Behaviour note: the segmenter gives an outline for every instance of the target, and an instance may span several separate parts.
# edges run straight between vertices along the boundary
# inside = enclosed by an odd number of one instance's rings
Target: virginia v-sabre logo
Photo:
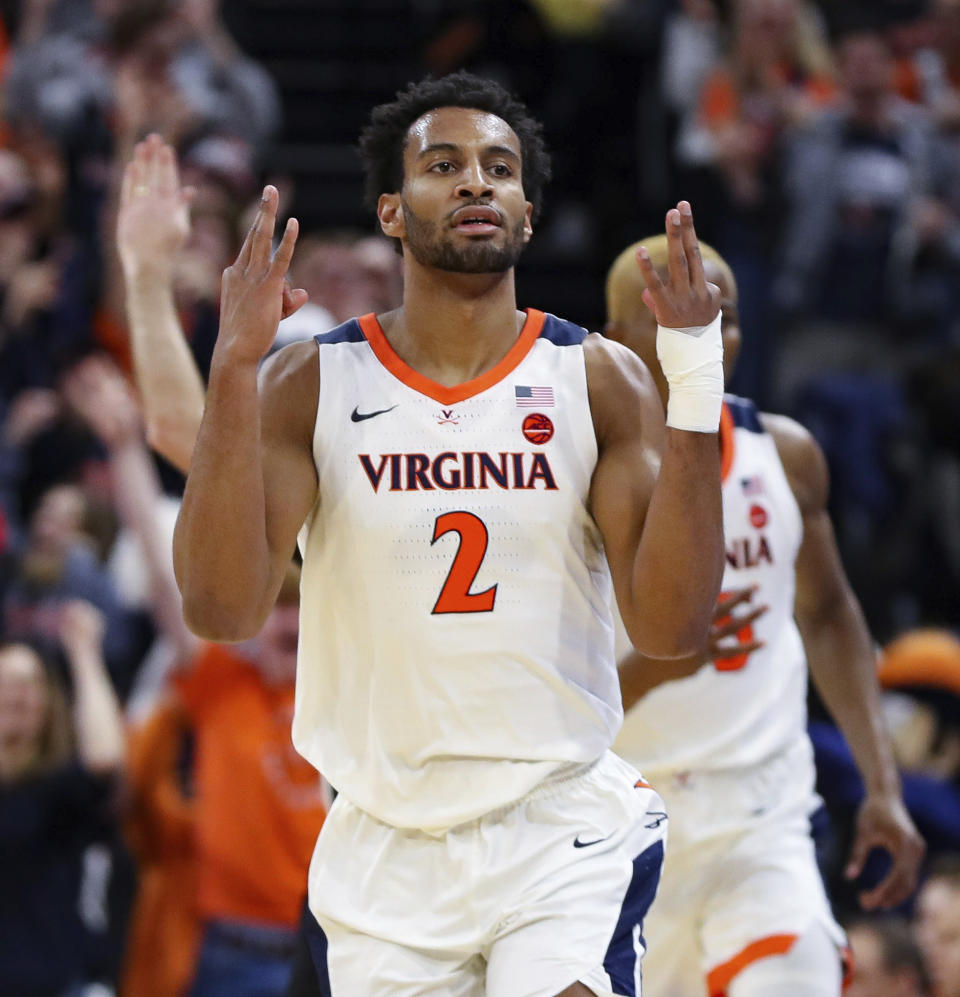
[[[391,411],[397,407],[396,404],[390,407],[366,413],[360,413],[357,406],[353,410],[350,417],[353,422],[360,422],[374,417]]]

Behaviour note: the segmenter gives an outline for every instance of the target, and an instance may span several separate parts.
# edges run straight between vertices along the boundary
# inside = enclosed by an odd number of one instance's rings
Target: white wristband
[[[708,325],[676,329],[658,326],[656,345],[658,359],[669,387],[666,422],[667,426],[687,431],[711,433],[718,432],[722,407],[724,386],[721,318],[719,313]]]

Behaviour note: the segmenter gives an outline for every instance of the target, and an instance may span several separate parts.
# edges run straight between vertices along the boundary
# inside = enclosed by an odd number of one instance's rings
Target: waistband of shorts
[[[610,752],[606,751],[590,762],[563,762],[544,779],[523,795],[500,806],[454,824],[434,827],[407,827],[390,824],[359,806],[343,793],[338,795],[328,816],[328,822],[337,809],[344,806],[363,814],[365,818],[390,830],[419,834],[432,838],[441,838],[452,832],[460,832],[491,819],[498,820],[505,817],[517,808],[533,801],[549,798],[568,791],[570,787],[590,774]]]
[[[497,819],[501,818],[517,808],[529,802],[551,798],[569,790],[570,786],[584,778],[594,770],[604,756],[602,755],[590,762],[564,764],[544,780],[520,798],[482,815],[478,820]]]
[[[726,784],[735,787],[741,786],[753,776],[795,772],[798,764],[807,761],[812,767],[812,749],[805,731],[802,735],[780,746],[769,755],[747,765],[715,767],[691,765],[659,768],[644,766],[644,776],[655,785],[669,786],[676,778],[692,778],[719,788]]]

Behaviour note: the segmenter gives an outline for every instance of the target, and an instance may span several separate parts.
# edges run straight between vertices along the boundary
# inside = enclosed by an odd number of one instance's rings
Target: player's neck
[[[402,307],[382,317],[384,333],[396,353],[413,369],[440,384],[451,386],[469,381],[494,367],[512,347],[522,327],[525,316],[517,311],[513,270],[500,274],[469,275],[445,273],[417,267],[405,269],[404,301]]]

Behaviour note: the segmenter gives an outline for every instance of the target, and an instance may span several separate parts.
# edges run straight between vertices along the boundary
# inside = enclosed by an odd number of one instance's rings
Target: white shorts
[[[338,997],[482,997],[553,997],[579,979],[599,997],[637,997],[640,993],[640,960],[645,946],[640,927],[659,883],[667,824],[662,801],[633,768],[608,751],[596,763],[545,783],[517,803],[437,835],[384,825],[339,796],[325,821],[310,868],[309,904],[318,926],[310,941],[324,993]]]
[[[662,886],[644,927],[650,953],[644,961],[644,975],[651,993],[660,997],[723,996],[735,975],[758,959],[789,952],[794,942],[814,924],[821,924],[835,943],[838,959],[845,948],[845,936],[832,914],[817,864],[810,829],[810,814],[820,804],[806,778],[803,759],[793,750],[755,769],[724,773],[685,773],[670,780],[662,777],[658,784],[667,801],[671,819],[671,844],[664,867]]]

